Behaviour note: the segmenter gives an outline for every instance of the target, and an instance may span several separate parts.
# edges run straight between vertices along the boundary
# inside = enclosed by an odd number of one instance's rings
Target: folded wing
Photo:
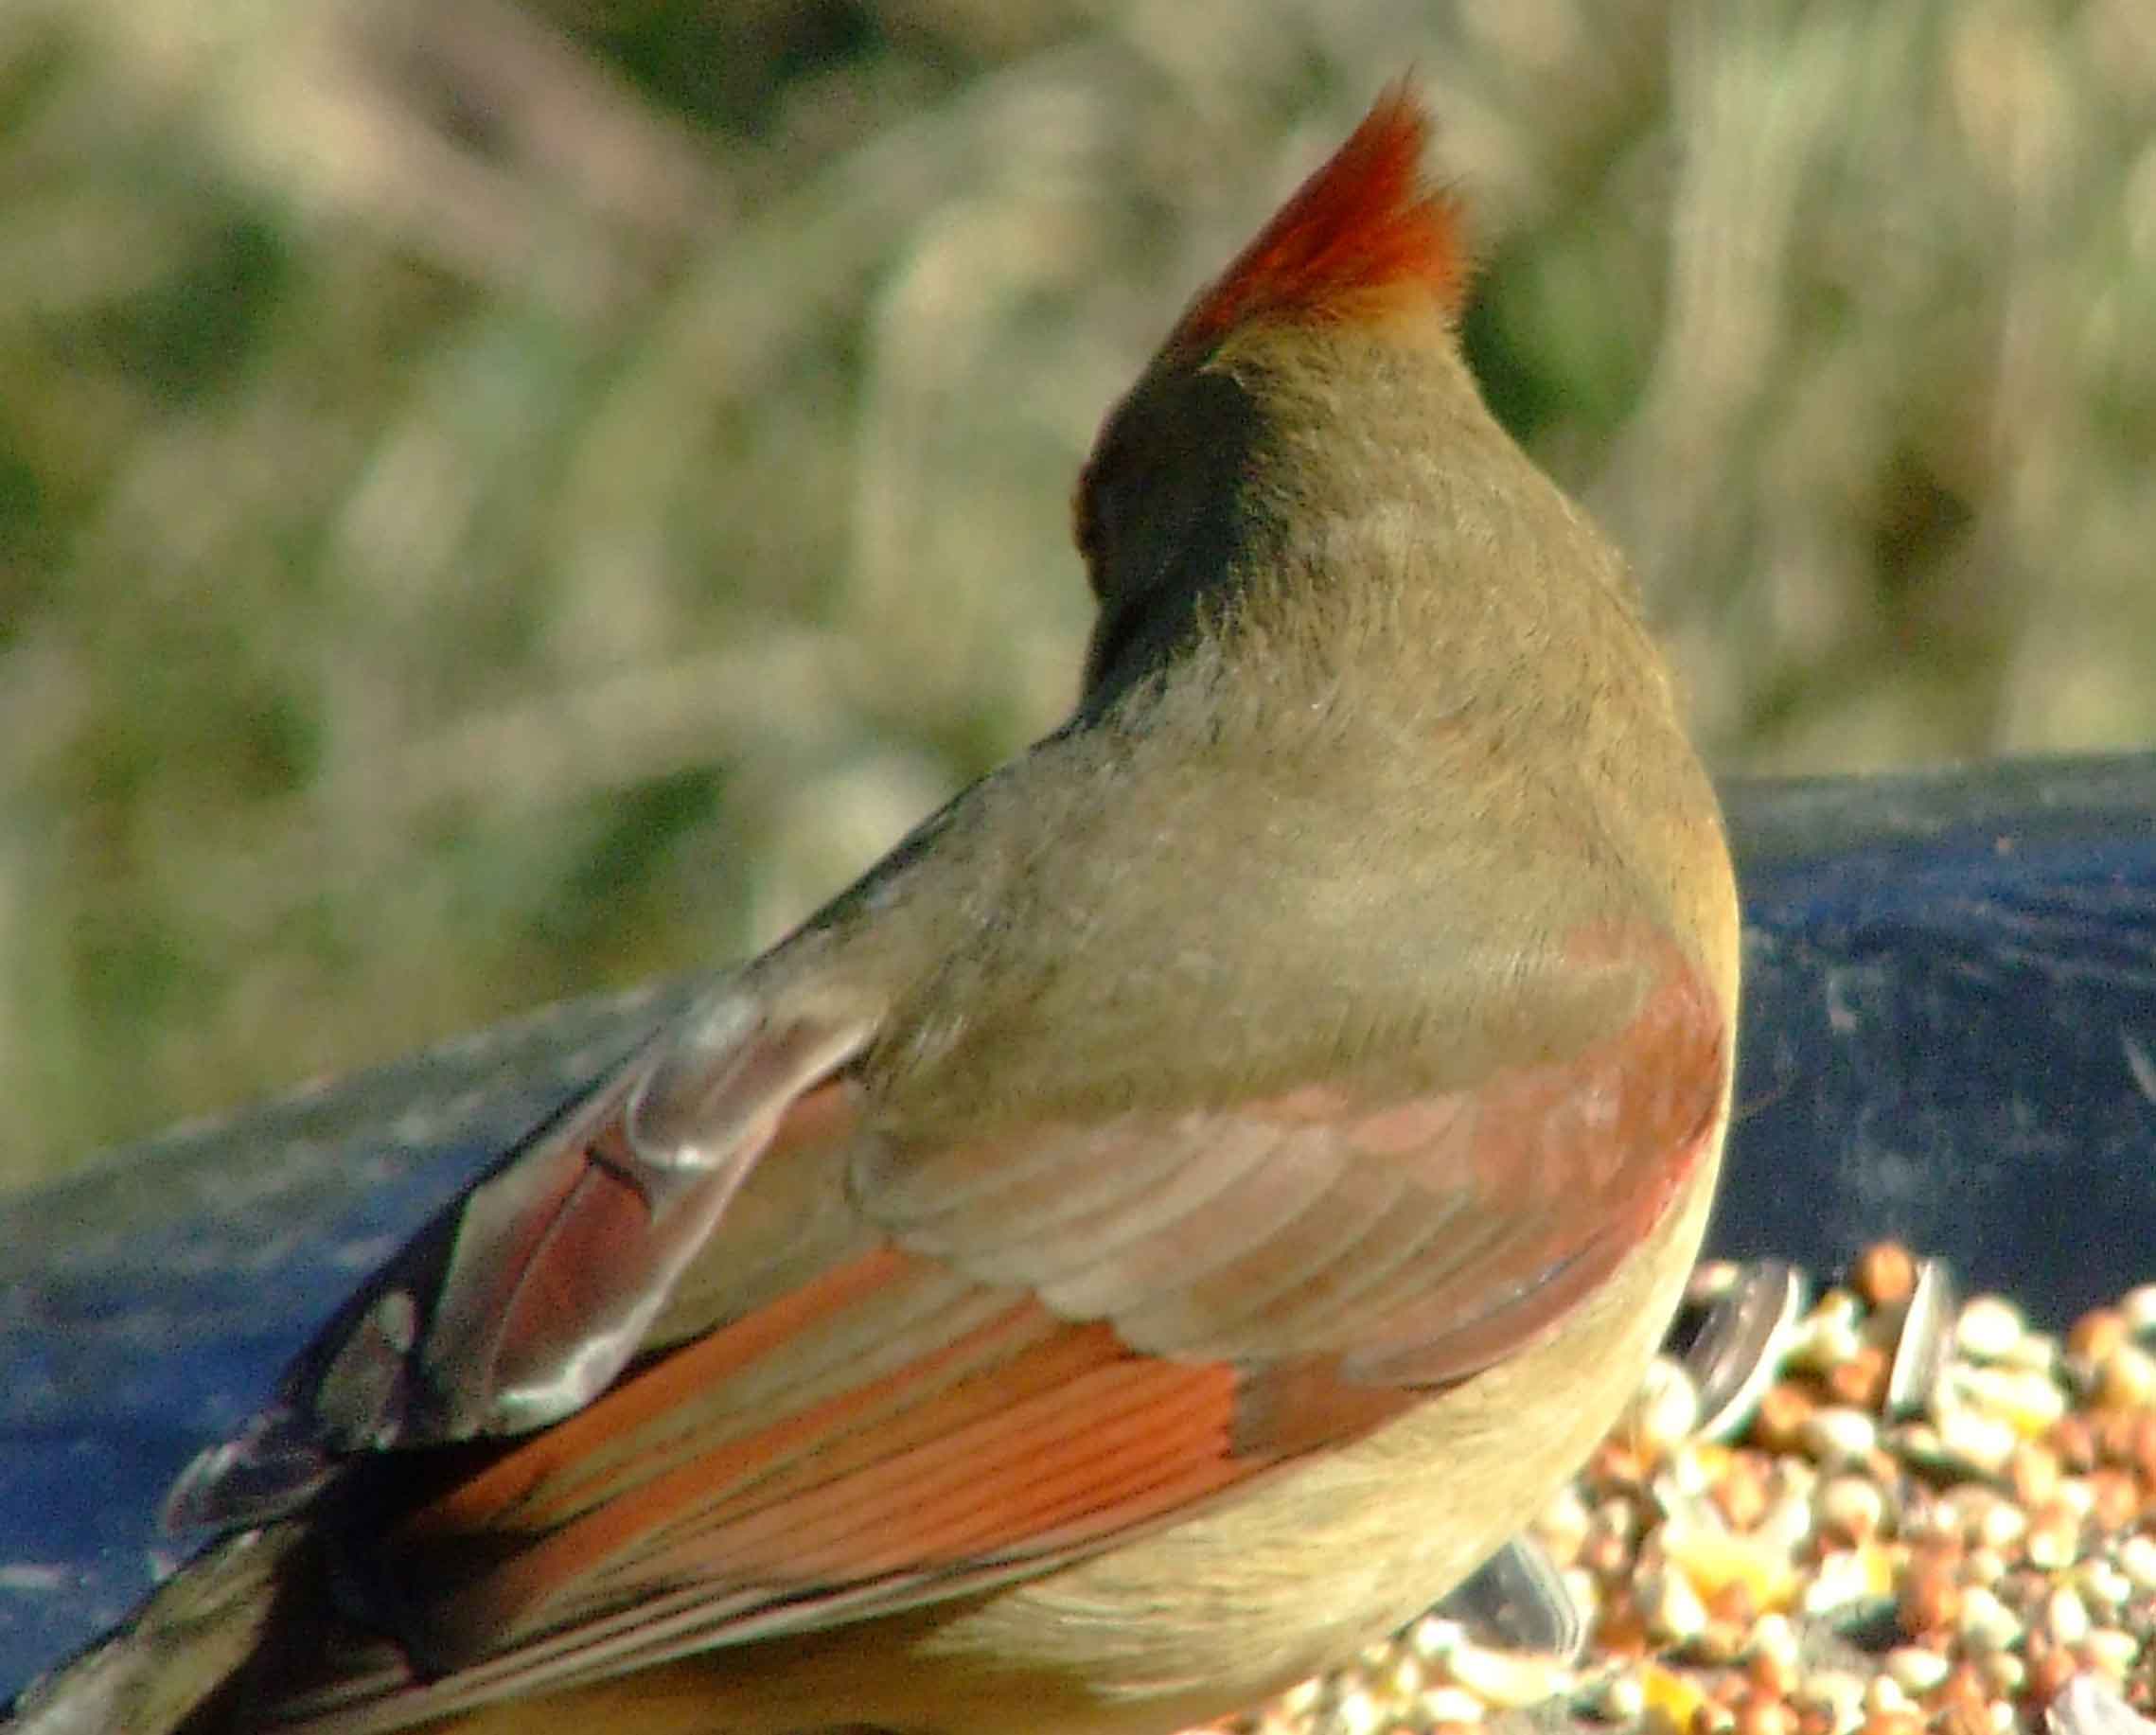
[[[401,1255],[293,1372],[276,1423],[358,1490],[332,1575],[367,1618],[310,1648],[305,1673],[253,1683],[264,1716],[327,1729],[392,1728],[493,1699],[586,1681],[690,1652],[884,1614],[1038,1572],[1193,1510],[1320,1446],[1353,1437],[1517,1348],[1591,1289],[1647,1231],[1712,1134],[1725,1085],[1723,1026],[1708,987],[1662,942],[1640,940],[1629,1011],[1570,1053],[1527,1055],[1469,1086],[1414,1095],[1324,1082],[1253,1100],[1004,1129],[993,1138],[920,1146],[882,1123],[850,1063],[875,1037],[871,1020],[789,1017],[745,1000],[711,1014],[534,1140]],[[409,1459],[364,1449],[504,1435],[564,1410],[564,1418],[422,1478]],[[244,1474],[197,1475],[183,1510],[212,1515]],[[383,1502],[369,1491],[426,1480],[434,1493]]]

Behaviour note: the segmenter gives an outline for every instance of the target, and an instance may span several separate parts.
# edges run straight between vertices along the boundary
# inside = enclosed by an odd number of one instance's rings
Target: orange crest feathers
[[[1350,316],[1354,305],[1371,295],[1423,286],[1448,322],[1460,310],[1469,273],[1459,204],[1425,181],[1421,166],[1432,126],[1427,112],[1404,81],[1388,87],[1338,151],[1302,185],[1219,277],[1187,310],[1167,341],[1168,352],[1203,350],[1247,322],[1321,321]]]

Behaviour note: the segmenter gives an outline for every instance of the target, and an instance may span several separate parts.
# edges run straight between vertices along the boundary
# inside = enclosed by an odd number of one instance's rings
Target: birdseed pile
[[[1882,1244],[1774,1332],[1741,1412],[1702,1418],[1698,1383],[1677,1360],[1658,1359],[1619,1425],[1544,1513],[1533,1533],[1586,1622],[1589,1642],[1576,1662],[1493,1648],[1440,1611],[1264,1708],[1217,1727],[1233,1735],[1363,1735],[1409,1730],[1461,1735],[1499,1721],[1674,1735],[1994,1735],[2044,1728],[2044,1712],[2067,1682],[2085,1673],[2146,1714],[2156,1692],[2147,1640],[2156,1628],[2156,1284],[2083,1316],[2063,1338],[2032,1329],[2013,1302],[1991,1295],[1939,1306],[1923,1266],[1900,1246]],[[1732,1267],[1702,1267],[1695,1296],[1735,1281]]]

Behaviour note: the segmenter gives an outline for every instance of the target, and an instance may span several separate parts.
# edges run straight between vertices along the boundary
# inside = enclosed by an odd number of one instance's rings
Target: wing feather
[[[993,1139],[921,1149],[886,1124],[842,1068],[865,1037],[745,1018],[742,1041],[786,1030],[795,1062],[706,1053],[708,1073],[760,1081],[773,1100],[739,1103],[677,1066],[669,1075],[680,1100],[720,1104],[740,1150],[716,1147],[695,1114],[672,1114],[667,1137],[737,1167],[728,1201],[681,1271],[660,1349],[564,1421],[516,1442],[380,1533],[345,1539],[370,1562],[345,1581],[377,1587],[371,1618],[428,1664],[425,1676],[358,1632],[323,1650],[318,1672],[270,1692],[292,1720],[324,1729],[387,1727],[501,1695],[565,1686],[702,1649],[898,1611],[1068,1562],[1216,1498],[1305,1452],[1355,1436],[1415,1402],[1418,1388],[1468,1376],[1548,1326],[1650,1230],[1691,1161],[1709,1146],[1727,1075],[1723,1026],[1707,987],[1667,947],[1640,947],[1642,988],[1623,1020],[1571,1054],[1532,1057],[1467,1087],[1420,1093],[1329,1082],[1254,1101],[1002,1129]],[[616,1244],[619,1177],[639,1151],[633,1092],[618,1089],[567,1139],[534,1148],[533,1221],[502,1213],[469,1267],[547,1273],[557,1256],[604,1261]],[[519,1339],[573,1354],[588,1276],[518,1283]]]

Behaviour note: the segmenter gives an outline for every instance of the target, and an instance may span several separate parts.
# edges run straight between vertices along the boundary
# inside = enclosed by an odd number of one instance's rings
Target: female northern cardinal
[[[239,1528],[24,1708],[28,1727],[804,1731],[1163,1731],[1245,1705],[1352,1652],[1435,1600],[1525,1520],[1614,1418],[1672,1308],[1703,1227],[1727,1116],[1736,992],[1737,907],[1717,809],[1618,560],[1484,410],[1454,339],[1464,275],[1455,209],[1419,180],[1427,121],[1396,88],[1183,318],[1101,434],[1078,492],[1077,529],[1101,611],[1071,722],[934,815],[854,887],[503,1162],[373,1279],[288,1373],[276,1404],[174,1489],[172,1519]]]

